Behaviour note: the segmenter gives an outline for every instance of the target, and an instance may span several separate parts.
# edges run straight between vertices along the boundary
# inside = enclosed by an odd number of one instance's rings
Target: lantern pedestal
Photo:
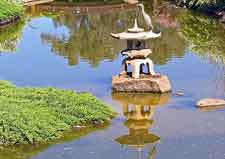
[[[170,82],[167,77],[168,76],[162,75],[157,75],[159,74],[154,75],[144,74],[140,74],[140,77],[138,78],[132,78],[130,74],[124,73],[113,77],[112,80],[112,88],[114,91],[125,92],[144,92],[161,93],[165,93],[171,91],[171,86]]]

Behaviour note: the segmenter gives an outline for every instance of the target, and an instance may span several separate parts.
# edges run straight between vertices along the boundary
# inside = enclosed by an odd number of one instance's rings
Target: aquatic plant
[[[94,121],[105,121],[109,119],[113,116],[113,112],[107,105],[103,103],[93,96],[87,93],[81,93],[79,94],[69,90],[63,90],[52,88],[19,88],[6,81],[0,81],[0,143],[3,144],[30,143],[48,141],[60,137],[65,131],[70,130],[71,126],[78,124],[84,125],[90,123]]]

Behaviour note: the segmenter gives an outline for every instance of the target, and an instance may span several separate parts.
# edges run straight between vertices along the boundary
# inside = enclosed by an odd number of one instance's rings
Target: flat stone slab
[[[201,108],[210,108],[208,107],[212,108],[215,107],[216,110],[218,107],[225,107],[225,100],[221,99],[207,98],[203,99],[202,99],[196,103],[196,107]]]
[[[153,38],[157,38],[161,36],[161,32],[159,33],[155,33],[151,31],[147,31],[149,32],[142,32],[134,33],[128,32],[116,33],[118,34],[111,33],[111,36],[114,38],[124,40],[145,40]]]
[[[145,58],[150,54],[153,52],[149,49],[142,49],[140,50],[134,50],[122,51],[121,53],[124,57],[125,55],[131,58],[136,57],[145,57]]]
[[[135,78],[130,77],[129,75],[124,75],[117,75],[112,78],[112,88],[114,91],[123,92],[146,92],[159,93],[163,93],[170,92],[171,90],[171,85],[169,79],[164,75],[157,75],[153,76],[151,75],[141,74],[141,77],[137,79]]]

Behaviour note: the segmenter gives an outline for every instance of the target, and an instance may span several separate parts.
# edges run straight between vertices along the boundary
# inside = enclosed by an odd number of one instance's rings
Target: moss
[[[6,20],[13,17],[22,15],[24,11],[24,8],[22,4],[18,2],[15,2],[7,0],[1,0],[0,3],[0,20]]]
[[[113,114],[112,110],[106,105],[97,99],[93,96],[87,93],[83,93],[79,94],[72,91],[67,90],[63,90],[52,88],[19,88],[6,81],[0,81],[0,143],[5,144],[27,143],[42,142],[52,140],[61,136],[65,131],[70,130],[71,126],[76,124],[80,124],[84,125],[92,122],[93,121],[107,120],[114,115]]]

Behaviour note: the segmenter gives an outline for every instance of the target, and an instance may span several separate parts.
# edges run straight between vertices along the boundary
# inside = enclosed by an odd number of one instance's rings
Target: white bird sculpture
[[[142,14],[144,18],[146,24],[148,28],[148,30],[152,30],[153,28],[152,21],[149,15],[145,12],[144,7],[144,5],[142,4],[138,4],[138,7],[141,7],[142,11]]]

